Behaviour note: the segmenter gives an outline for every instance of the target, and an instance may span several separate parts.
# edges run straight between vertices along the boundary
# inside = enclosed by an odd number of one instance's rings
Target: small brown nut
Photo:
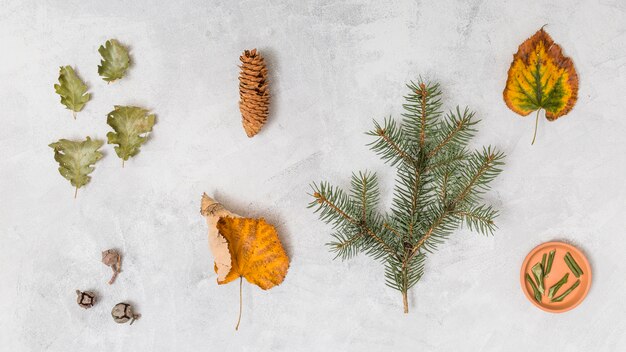
[[[121,270],[121,257],[119,253],[114,249],[109,249],[102,252],[102,262],[113,270],[113,274],[108,284],[113,284],[118,274]]]
[[[112,310],[111,314],[115,322],[121,324],[128,322],[130,319],[130,325],[132,325],[135,320],[140,318],[142,316],[139,314],[135,314],[131,305],[127,303],[122,302],[115,305]]]
[[[77,298],[77,302],[81,307],[86,309],[90,308],[95,304],[96,300],[96,296],[94,292],[90,291],[85,291],[83,292],[79,290],[76,290]]]

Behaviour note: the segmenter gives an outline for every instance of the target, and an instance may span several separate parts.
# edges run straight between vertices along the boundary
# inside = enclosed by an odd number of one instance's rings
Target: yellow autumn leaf
[[[204,194],[202,198],[201,213],[205,216],[209,229],[209,243],[215,259],[215,270],[218,275],[218,285],[226,284],[235,280],[240,279],[240,310],[236,330],[239,326],[242,305],[241,294],[243,278],[265,290],[269,289],[283,282],[289,267],[289,258],[282,246],[275,227],[268,223],[263,219],[243,218],[226,210],[223,206]]]
[[[259,219],[227,217],[221,217],[217,224],[218,231],[227,240],[232,260],[232,268],[224,280],[217,283],[225,284],[242,277],[251,283],[256,285],[265,290],[280,284],[286,275],[289,265],[289,259],[284,250],[279,239],[275,228],[266,222],[263,218]]]
[[[577,101],[578,85],[578,77],[571,59],[563,55],[561,47],[555,43],[543,27],[520,45],[509,68],[507,81],[503,94],[504,100],[509,108],[522,116],[526,116],[532,112],[537,111],[533,141],[534,145],[540,109],[545,110],[545,116],[549,121],[553,121],[566,114],[571,110]]]

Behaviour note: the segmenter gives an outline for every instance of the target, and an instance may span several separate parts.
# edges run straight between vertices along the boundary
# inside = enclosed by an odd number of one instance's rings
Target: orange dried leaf
[[[520,45],[509,68],[507,81],[503,94],[504,100],[509,108],[522,116],[526,116],[536,110],[538,119],[539,110],[544,109],[546,118],[551,121],[555,120],[571,111],[577,100],[578,86],[578,77],[571,59],[563,55],[561,47],[553,41],[551,37],[542,28]]]
[[[236,329],[238,329],[241,317],[242,305],[241,294],[243,278],[265,290],[280,284],[284,279],[289,267],[289,259],[280,242],[276,229],[263,219],[242,218],[226,209],[220,204],[203,193],[201,205],[201,214],[205,217],[208,227],[209,245],[215,259],[215,271],[218,275],[217,280],[218,284],[226,284],[238,278],[240,279],[240,303],[239,318]]]
[[[281,244],[275,228],[263,219],[240,218],[230,217],[221,217],[216,225],[218,230],[228,243],[232,261],[232,266],[231,270],[223,281],[218,281],[219,284],[225,284],[243,276],[249,282],[256,285],[265,290],[280,284],[286,275],[289,265],[289,259]]]

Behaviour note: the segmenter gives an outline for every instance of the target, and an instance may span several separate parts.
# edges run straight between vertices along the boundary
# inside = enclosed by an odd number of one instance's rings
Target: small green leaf
[[[526,280],[530,285],[533,291],[533,293],[535,300],[539,303],[541,303],[542,297],[542,295],[538,289],[535,283],[532,279],[528,273],[526,273],[525,276]]]
[[[551,299],[551,302],[560,302],[579,286],[580,282],[580,280],[577,280],[571,287],[558,297]]]
[[[549,274],[550,273],[553,262],[555,256],[556,250],[551,250],[549,253],[547,262],[547,266],[545,269],[545,276],[547,277]]]
[[[102,57],[101,63],[98,67],[98,73],[105,81],[110,82],[123,78],[130,64],[130,57],[127,48],[114,39],[106,41],[105,45],[101,46],[98,50]]]
[[[574,259],[570,252],[567,252],[564,258],[564,261],[565,259],[567,265],[577,278],[581,276],[583,273],[581,269]]]
[[[129,106],[115,106],[115,109],[107,115],[107,123],[113,128],[114,132],[107,132],[108,144],[118,144],[115,148],[116,153],[123,161],[122,166],[125,161],[139,153],[140,147],[147,139],[147,133],[151,132],[155,121],[155,114],[148,114],[148,110],[139,107]]]
[[[542,263],[536,263],[531,269],[532,272],[535,279],[536,280],[539,291],[543,296],[544,293],[544,282],[543,284],[544,278],[543,268],[541,264]]]
[[[88,89],[86,85],[78,76],[71,66],[60,66],[59,84],[55,84],[54,87],[56,92],[61,98],[61,103],[67,107],[70,110],[74,112],[74,118],[76,118],[76,113],[82,110],[86,103],[90,100],[91,96],[89,93],[86,93]]]
[[[566,273],[558,282],[551,287],[550,287],[548,296],[551,300],[560,288],[562,286],[567,282],[569,275],[569,273]]]
[[[100,140],[92,140],[89,136],[83,141],[73,141],[65,139],[61,139],[49,145],[55,152],[54,158],[60,165],[58,169],[61,175],[68,180],[75,187],[76,191],[81,187],[89,183],[91,178],[89,175],[94,169],[93,165],[104,156],[98,149],[105,143]]]

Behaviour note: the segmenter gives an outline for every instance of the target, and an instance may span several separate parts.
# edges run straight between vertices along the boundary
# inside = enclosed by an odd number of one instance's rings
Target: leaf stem
[[[74,120],[76,120],[76,115],[77,115],[76,111],[72,111]]]
[[[240,324],[242,311],[242,276],[240,276],[240,281],[239,300],[239,314],[237,324],[235,328],[235,329],[237,332]]]
[[[125,162],[124,158],[123,160],[122,158],[122,168],[124,168]]]
[[[77,197],[78,187],[75,187],[74,199],[78,198]]]
[[[536,137],[538,127],[538,123],[540,110],[539,108],[537,111],[536,117],[535,126],[533,137],[533,141],[532,139],[531,145],[535,145],[534,144]]]

